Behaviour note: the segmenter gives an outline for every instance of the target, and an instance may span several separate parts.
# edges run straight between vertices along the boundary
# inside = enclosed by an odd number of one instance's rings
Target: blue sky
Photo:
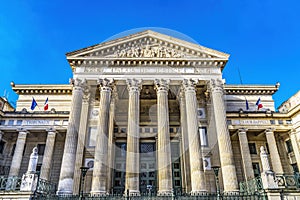
[[[57,0],[45,1],[12,1],[1,2],[0,15],[0,65],[1,69],[0,84],[0,96],[3,96],[5,89],[9,94],[9,101],[17,101],[17,96],[11,90],[10,82],[13,81],[17,84],[38,84],[67,83],[72,74],[71,70],[65,58],[65,53],[102,42],[111,36],[130,29],[145,27],[161,27],[175,30],[185,34],[204,46],[225,52],[231,55],[224,72],[227,84],[239,84],[238,67],[242,75],[243,84],[269,84],[273,85],[277,82],[281,83],[280,89],[274,96],[277,107],[300,89],[300,81],[299,77],[300,67],[300,25],[299,18],[300,2],[296,0],[281,1],[277,0],[238,0],[234,1],[226,0],[203,0],[188,1],[168,0],[162,1],[156,0],[140,1],[61,1]]]

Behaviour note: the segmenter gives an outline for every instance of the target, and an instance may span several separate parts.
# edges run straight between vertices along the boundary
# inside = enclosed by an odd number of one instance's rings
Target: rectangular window
[[[37,145],[38,151],[38,155],[44,156],[42,155],[44,155],[45,147],[47,145],[43,144],[39,144]]]
[[[126,147],[127,149],[126,143],[116,143],[115,152],[116,150],[116,157],[126,157]]]
[[[199,130],[199,134],[200,138],[201,146],[205,147],[209,146],[208,145],[207,130],[206,127],[200,127]]]
[[[5,125],[5,120],[0,120],[0,125]]]
[[[13,156],[15,151],[16,145],[17,144],[13,144],[12,151],[11,152],[11,156]]]
[[[5,142],[4,141],[0,141],[0,154],[3,154],[4,149],[5,145]]]
[[[22,125],[22,120],[17,120],[17,124],[18,126]]]
[[[275,120],[270,120],[270,124],[274,125],[275,124]]]
[[[293,148],[292,145],[291,140],[288,140],[284,143],[286,143],[287,152],[289,153],[293,152]]]
[[[174,129],[173,128],[169,128],[169,132],[172,133],[174,132]]]
[[[286,124],[292,124],[292,120],[286,120]]]
[[[255,143],[248,143],[250,154],[257,154],[256,145]]]
[[[153,133],[157,133],[157,128],[153,128]]]
[[[60,125],[60,120],[54,120],[54,125]]]
[[[118,127],[114,127],[114,133],[118,133]]]
[[[121,128],[121,133],[126,133],[126,128]]]
[[[10,126],[14,125],[14,120],[9,120],[8,123],[9,127]]]
[[[150,128],[145,128],[145,133],[150,133]]]
[[[68,125],[68,120],[63,120],[63,125],[66,126]]]
[[[257,177],[261,175],[260,170],[259,163],[252,163],[253,170],[255,178],[256,177]]]
[[[283,120],[278,120],[278,124],[282,125],[283,124]]]

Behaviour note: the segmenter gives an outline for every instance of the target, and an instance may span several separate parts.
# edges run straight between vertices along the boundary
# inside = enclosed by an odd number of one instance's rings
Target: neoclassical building
[[[272,95],[279,89],[279,84],[271,85],[227,85],[223,79],[222,72],[229,58],[228,54],[153,31],[147,30],[65,54],[73,72],[73,76],[69,84],[53,85],[27,85],[11,83],[13,89],[19,96],[15,110],[0,110],[0,173],[4,176],[21,176],[26,172],[32,148],[37,147],[39,156],[37,169],[40,173],[40,177],[57,184],[57,194],[78,194],[80,179],[80,167],[85,166],[89,167],[83,188],[86,193],[105,195],[109,193],[122,193],[126,192],[130,195],[139,195],[150,190],[160,195],[171,195],[178,190],[192,194],[204,192],[216,192],[215,175],[211,167],[220,166],[219,176],[221,192],[235,192],[240,190],[239,184],[253,179],[261,175],[263,163],[260,158],[260,148],[264,147],[268,153],[271,170],[277,175],[294,174],[300,167],[300,153],[299,149],[300,131],[300,93],[293,96],[275,111]],[[48,98],[49,110],[43,111],[44,102]],[[256,103],[259,98],[264,107],[258,110]],[[31,110],[33,97],[36,101],[38,106]],[[248,101],[249,109],[245,108]]]

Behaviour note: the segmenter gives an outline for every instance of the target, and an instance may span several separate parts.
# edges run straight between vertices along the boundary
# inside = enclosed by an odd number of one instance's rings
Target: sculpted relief
[[[181,53],[176,51],[176,50],[168,48],[161,46],[152,46],[147,45],[143,46],[138,46],[132,47],[125,49],[119,51],[118,49],[115,53],[116,58],[117,57],[124,57],[135,58],[133,57],[140,58],[138,57],[151,58],[155,57],[158,58],[180,58],[184,57],[184,54]]]

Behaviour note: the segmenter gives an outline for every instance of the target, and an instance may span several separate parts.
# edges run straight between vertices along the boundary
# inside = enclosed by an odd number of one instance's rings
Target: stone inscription
[[[83,72],[92,73],[115,74],[124,74],[128,73],[133,74],[160,74],[164,73],[171,74],[213,74],[220,73],[219,69],[215,68],[200,68],[186,67],[182,68],[166,67],[105,67],[107,68],[101,67],[85,67]]]
[[[269,125],[270,123],[270,121],[268,120],[233,120],[232,123],[234,125]]]
[[[24,120],[23,123],[23,125],[50,125],[51,121],[49,120]]]

